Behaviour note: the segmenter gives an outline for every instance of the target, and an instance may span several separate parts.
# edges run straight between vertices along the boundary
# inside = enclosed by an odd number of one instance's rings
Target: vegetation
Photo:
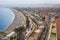
[[[13,37],[10,37],[10,40],[13,40]]]
[[[52,32],[50,40],[51,39],[52,40],[56,40],[56,35],[57,34],[53,33]]]
[[[0,31],[0,34],[5,34],[5,32]]]
[[[11,38],[10,36],[10,40],[12,40],[16,39],[16,36],[12,36]]]
[[[0,37],[6,36],[4,35],[7,33],[0,31],[0,32]]]
[[[25,28],[22,26],[18,28],[15,28],[14,30],[16,33],[25,31]]]
[[[20,26],[22,27],[16,28],[13,30],[16,32],[17,36],[14,38],[17,40],[19,40],[21,35],[22,35],[25,30],[24,26]],[[14,37],[10,38],[13,39],[13,38]]]

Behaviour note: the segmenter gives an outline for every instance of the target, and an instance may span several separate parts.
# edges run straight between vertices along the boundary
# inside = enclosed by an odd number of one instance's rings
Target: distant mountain
[[[60,9],[60,4],[12,4],[8,5],[0,5],[0,7],[47,7],[54,8],[54,7],[58,8],[59,7]]]

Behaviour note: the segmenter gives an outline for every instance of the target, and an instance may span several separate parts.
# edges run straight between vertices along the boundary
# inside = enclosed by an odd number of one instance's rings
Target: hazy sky
[[[20,4],[18,5],[23,4],[60,4],[60,0],[0,0],[0,6],[9,5]]]
[[[51,4],[59,4],[60,2],[60,0],[0,0],[0,5],[3,4],[42,4],[46,3]]]

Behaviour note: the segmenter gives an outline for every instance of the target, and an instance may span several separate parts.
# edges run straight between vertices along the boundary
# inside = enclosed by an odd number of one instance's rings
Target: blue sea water
[[[9,25],[11,25],[14,19],[14,15],[12,11],[10,9],[6,8],[0,8],[0,31],[3,31],[9,27]]]

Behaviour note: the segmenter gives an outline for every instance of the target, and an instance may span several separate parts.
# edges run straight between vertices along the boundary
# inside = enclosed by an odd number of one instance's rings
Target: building
[[[56,22],[57,32],[57,39],[60,40],[60,18],[56,18]]]

